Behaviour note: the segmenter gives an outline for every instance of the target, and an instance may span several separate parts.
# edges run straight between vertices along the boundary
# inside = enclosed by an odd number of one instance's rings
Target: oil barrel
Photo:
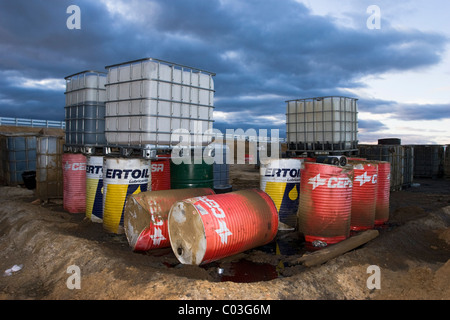
[[[128,158],[114,158],[104,157],[103,166],[103,182],[104,186],[103,201],[103,227],[105,231],[119,234],[124,233],[123,222],[123,213],[126,200],[129,195],[151,190],[151,160]]]
[[[171,189],[171,185],[170,162],[170,156],[165,157],[159,156],[156,160],[152,160],[151,167],[151,191],[162,190],[167,190]]]
[[[261,164],[260,171],[260,189],[267,193],[273,200],[277,208],[280,222],[294,228],[297,226],[297,214],[299,202],[300,179],[302,160],[296,159],[273,159]]]
[[[86,175],[86,217],[93,222],[102,223],[103,221],[103,156],[87,156]]]
[[[311,249],[337,243],[349,237],[350,231],[352,196],[353,169],[351,166],[341,167],[325,164],[306,162],[301,172],[300,195],[298,214],[298,231],[304,235],[307,249]]]
[[[149,191],[131,195],[127,198],[124,211],[124,228],[127,239],[130,246],[134,251],[146,251],[157,248],[170,247],[167,222],[169,212],[173,204],[178,201],[194,197],[214,194],[214,190],[207,188],[190,188],[188,189],[166,190]]]
[[[214,188],[214,181],[213,166],[212,164],[208,164],[202,159],[192,159],[189,164],[184,162],[177,164],[172,161],[170,162],[171,182],[171,189],[199,188]]]
[[[278,225],[278,217],[277,210],[271,198],[264,191],[257,189],[250,189],[241,191],[191,198],[176,202],[170,210],[168,221],[169,236],[172,249],[178,260],[183,264],[200,265],[221,259],[268,243],[273,240],[277,233]]]
[[[374,227],[378,182],[378,166],[377,164],[364,161],[350,161],[349,165],[353,166],[354,174],[352,197],[351,224],[351,231],[360,231],[372,229]]]
[[[85,213],[86,207],[86,156],[78,153],[65,153],[62,155],[63,175],[63,209],[71,213]]]
[[[378,164],[378,173],[377,194],[375,214],[375,220],[374,222],[375,226],[380,226],[384,224],[389,220],[390,194],[390,178],[391,166],[389,162],[381,161],[369,161]]]

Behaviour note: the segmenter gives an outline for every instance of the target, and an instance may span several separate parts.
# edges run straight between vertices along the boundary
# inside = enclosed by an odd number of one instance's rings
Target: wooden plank
[[[378,230],[367,230],[340,242],[325,248],[321,249],[310,254],[306,254],[292,262],[291,264],[302,264],[308,267],[319,265],[324,263],[331,259],[343,254],[364,244],[377,237],[379,234]]]

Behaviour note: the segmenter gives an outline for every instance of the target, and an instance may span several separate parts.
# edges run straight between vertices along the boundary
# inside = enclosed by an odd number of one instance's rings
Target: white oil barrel
[[[126,200],[129,195],[151,190],[151,161],[143,159],[121,158],[111,158],[105,157],[103,163],[103,182],[104,186],[103,203],[103,228],[107,231],[113,233],[124,233],[123,218],[124,207]]]
[[[103,219],[103,156],[87,156],[86,175],[86,217],[94,222],[102,223]]]
[[[300,181],[300,175],[302,163],[302,160],[298,159],[274,159],[268,161],[260,166],[260,189],[266,192],[273,200],[277,208],[279,216],[279,221],[287,225],[287,226],[295,228],[297,223],[297,214],[299,201]]]

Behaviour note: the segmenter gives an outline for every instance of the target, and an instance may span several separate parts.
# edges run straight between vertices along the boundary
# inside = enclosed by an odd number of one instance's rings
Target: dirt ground
[[[142,253],[132,252],[125,235],[106,234],[101,224],[89,221],[81,214],[71,214],[63,211],[62,200],[54,200],[47,203],[37,203],[33,191],[18,187],[0,187],[0,273],[0,300],[20,299],[45,300],[49,299],[102,300],[132,299],[163,300],[266,300],[310,300],[314,299],[329,300],[407,300],[418,299],[423,300],[450,299],[450,181],[441,179],[422,179],[413,181],[421,185],[390,194],[391,214],[389,223],[379,230],[380,235],[366,244],[318,266],[310,267],[288,263],[305,254],[304,242],[296,231],[280,231],[274,241],[267,245],[199,267],[180,264],[169,247]],[[251,165],[233,165],[230,174],[234,191],[260,186],[258,171]],[[367,288],[368,268],[371,264],[380,267],[380,289]],[[80,289],[69,289],[67,284],[74,284],[70,268],[78,265],[80,273]],[[16,264],[20,270],[6,274]]]

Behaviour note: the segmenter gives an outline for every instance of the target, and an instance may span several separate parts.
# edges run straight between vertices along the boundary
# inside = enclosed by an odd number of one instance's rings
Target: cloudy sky
[[[65,88],[64,77],[88,69],[106,71],[104,66],[147,57],[153,57],[215,72],[215,126],[223,131],[227,128],[280,129],[280,135],[285,136],[285,100],[332,95],[350,96],[359,99],[359,139],[361,143],[376,143],[379,138],[401,138],[403,143],[450,143],[450,23],[448,19],[450,4],[449,0],[404,0],[395,2],[386,0],[158,0],[102,0],[96,1],[64,0],[0,0],[0,116],[55,120],[64,120]],[[77,5],[81,11],[80,29],[68,29],[66,23],[71,14],[66,12],[69,5]],[[367,28],[377,21],[368,9],[372,4],[380,8],[379,28]]]

